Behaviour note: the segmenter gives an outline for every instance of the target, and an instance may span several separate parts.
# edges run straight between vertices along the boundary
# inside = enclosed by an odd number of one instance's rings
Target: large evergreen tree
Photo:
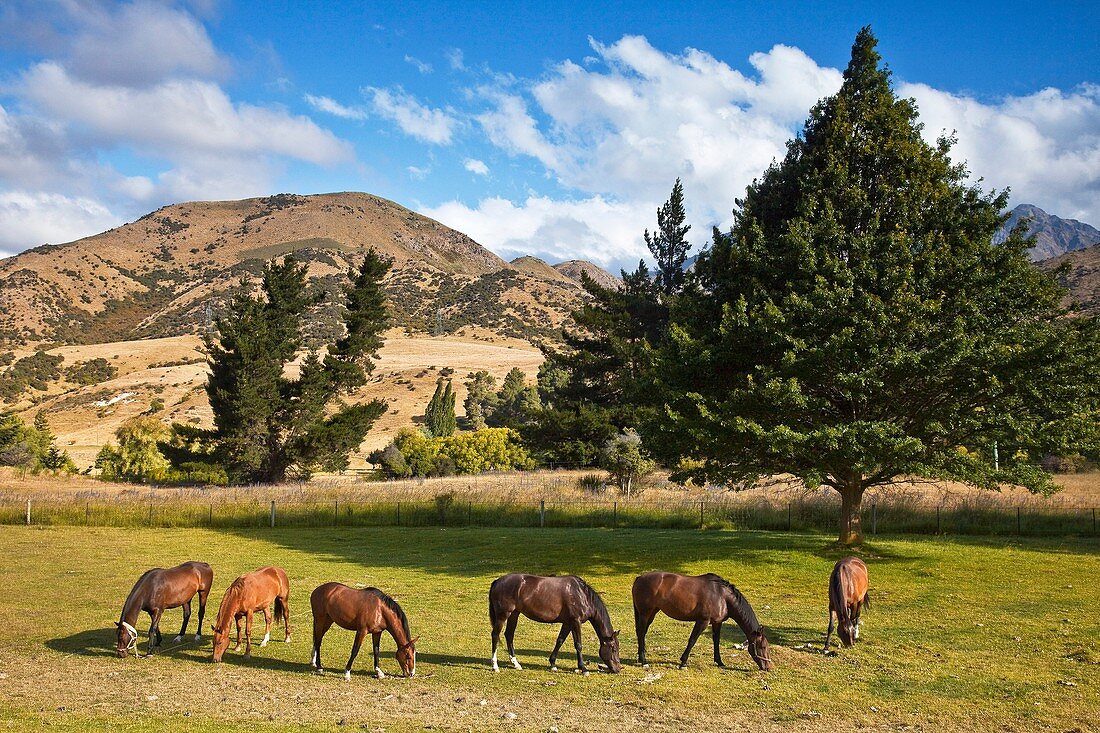
[[[435,391],[428,405],[424,416],[425,428],[431,437],[446,437],[454,434],[456,427],[455,403],[456,398],[450,381],[439,377]]]
[[[1057,284],[1027,261],[1028,242],[1019,228],[1000,246],[991,242],[1004,217],[1007,193],[984,193],[949,156],[952,139],[929,145],[922,138],[913,101],[895,97],[869,28],[858,33],[840,92],[819,102],[782,162],[771,167],[737,203],[732,231],[716,235],[713,247],[695,266],[695,282],[675,308],[670,340],[655,371],[662,378],[666,405],[648,426],[647,444],[670,462],[686,456],[703,461],[694,477],[745,485],[763,475],[787,472],[838,491],[842,501],[840,540],[849,543],[861,540],[860,507],[865,490],[912,475],[952,479],[991,489],[1009,482],[1037,491],[1051,491],[1050,479],[1033,465],[1045,450],[1065,450],[1067,440],[1096,444],[1100,421],[1097,322],[1093,319],[1065,319]],[[995,442],[1002,448],[999,471],[989,455]]]
[[[255,297],[245,282],[231,303],[228,314],[216,321],[216,333],[206,338],[211,371],[206,387],[216,422],[211,438],[232,482],[281,482],[291,470],[302,476],[316,470],[342,470],[351,451],[357,448],[373,423],[386,409],[381,399],[349,406],[339,398],[364,383],[373,366],[387,320],[381,281],[391,265],[371,249],[358,269],[349,272],[344,313],[344,335],[331,346],[323,358],[312,350],[302,360],[297,378],[285,376],[286,367],[302,349],[301,319],[306,310],[318,301],[306,285],[306,268],[291,257],[265,266],[259,298]]]
[[[685,225],[686,213],[684,206],[683,189],[681,181],[677,178],[673,187],[670,197],[657,211],[657,230],[651,235],[647,228],[644,234],[646,244],[656,264],[654,279],[658,290],[666,296],[675,294],[682,288],[685,278],[684,267],[691,244],[685,239],[691,225]]]

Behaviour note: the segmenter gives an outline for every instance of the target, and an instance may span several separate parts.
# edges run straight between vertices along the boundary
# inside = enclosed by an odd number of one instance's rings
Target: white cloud
[[[487,165],[483,161],[476,159],[469,158],[464,161],[464,168],[468,171],[480,176],[488,176],[490,171]]]
[[[633,241],[640,238],[637,227],[649,211],[649,206],[614,202],[598,196],[585,199],[565,201],[533,196],[518,205],[499,197],[483,199],[475,209],[455,201],[421,209],[422,213],[461,231],[507,258],[528,254],[534,254],[552,263],[575,258],[584,258],[613,269],[620,266],[632,268],[638,257]]]
[[[121,223],[121,219],[98,202],[89,198],[72,198],[57,194],[16,190],[0,192],[0,257],[5,257],[27,248],[45,243],[63,243],[82,236],[108,229]]]
[[[185,79],[169,80],[148,88],[137,89],[120,86],[94,85],[71,77],[63,67],[53,62],[42,62],[30,68],[22,78],[21,97],[52,118],[85,130],[105,142],[133,144],[148,153],[173,159],[190,152],[205,154],[276,154],[319,164],[331,164],[351,159],[351,147],[304,116],[294,116],[280,108],[234,103],[218,85],[207,81]]]
[[[307,94],[304,98],[310,105],[319,111],[334,115],[345,119],[362,120],[366,119],[370,116],[366,111],[360,108],[347,106],[340,103],[326,96],[318,96]]]
[[[433,71],[433,66],[429,63],[421,60],[413,56],[406,54],[404,58],[405,62],[412,65],[422,74],[431,74]]]
[[[406,167],[406,171],[410,177],[416,180],[424,180],[430,173],[432,169],[429,168],[410,165]]]
[[[958,142],[952,153],[954,159],[967,161],[972,178],[984,178],[983,186],[1000,188],[1011,187],[1013,203],[1032,203],[1061,217],[1081,219],[1094,224],[1100,223],[1100,85],[1086,84],[1069,93],[1048,88],[1027,96],[1006,98],[995,104],[979,102],[971,97],[943,92],[922,84],[902,84],[898,93],[916,98],[926,137],[930,142],[944,132],[957,134]]]
[[[391,90],[371,87],[363,90],[371,98],[373,112],[378,115],[394,122],[407,134],[423,141],[435,144],[449,144],[459,121],[445,110],[429,108],[399,88]]]
[[[465,70],[466,68],[464,61],[464,54],[462,50],[457,48],[452,48],[445,51],[445,55],[451,68],[454,70]]]

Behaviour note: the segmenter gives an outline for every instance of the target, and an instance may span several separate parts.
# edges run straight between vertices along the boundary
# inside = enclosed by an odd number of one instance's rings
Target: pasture
[[[872,602],[860,646],[822,656],[828,572],[842,553],[817,534],[680,530],[421,528],[297,528],[232,530],[0,526],[0,586],[5,589],[0,627],[0,728],[71,730],[225,729],[402,730],[684,730],[1094,730],[1100,713],[1100,542],[1093,540],[894,538],[868,543],[861,553],[870,568]],[[229,651],[224,665],[210,664],[209,624],[202,644],[173,645],[181,611],[166,612],[162,625],[167,652],[151,659],[114,658],[113,623],[134,580],[147,567],[172,565],[187,559],[205,559],[216,570],[207,623],[229,582],[240,573],[273,562],[288,571],[293,642],[281,644],[281,630],[249,661]],[[510,570],[581,574],[601,592],[621,633],[623,673],[578,676],[569,644],[559,662],[563,672],[548,672],[546,659],[558,629],[521,620],[515,641],[523,671],[490,672],[486,591],[490,580]],[[737,645],[744,639],[734,624],[726,623],[722,649],[729,670],[715,669],[705,634],[685,671],[675,668],[691,627],[659,616],[649,633],[650,670],[637,666],[629,587],[636,573],[658,568],[688,573],[719,572],[744,591],[766,628],[777,669],[761,674]],[[377,585],[401,602],[419,639],[417,677],[374,680],[367,646],[347,683],[340,676],[353,635],[334,628],[324,642],[325,677],[309,673],[310,633],[309,591],[328,580]],[[392,639],[383,638],[383,670],[397,675]],[[585,659],[596,659],[595,636],[586,625]]]

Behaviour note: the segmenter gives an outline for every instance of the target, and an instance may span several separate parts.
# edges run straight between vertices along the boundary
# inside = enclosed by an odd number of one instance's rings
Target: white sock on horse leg
[[[515,656],[510,656],[510,661],[513,667],[518,670],[523,670],[520,664]]]

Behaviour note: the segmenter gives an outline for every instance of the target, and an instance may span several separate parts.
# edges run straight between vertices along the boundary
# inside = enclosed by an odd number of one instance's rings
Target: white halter
[[[127,651],[134,651],[136,654],[136,649],[138,641],[138,630],[132,625],[125,621],[121,621],[120,626],[127,630],[132,636],[126,647]]]

